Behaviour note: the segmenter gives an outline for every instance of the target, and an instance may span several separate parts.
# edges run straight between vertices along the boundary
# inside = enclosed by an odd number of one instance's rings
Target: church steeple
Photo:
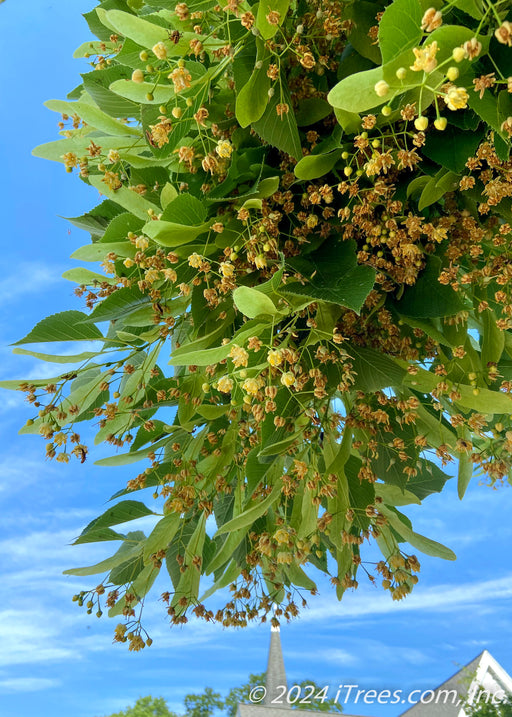
[[[271,627],[271,633],[266,678],[266,695],[263,704],[270,707],[290,708],[290,706],[286,699],[286,692],[278,688],[287,685],[285,669],[281,645],[279,627]],[[272,704],[273,698],[280,698],[280,704]]]

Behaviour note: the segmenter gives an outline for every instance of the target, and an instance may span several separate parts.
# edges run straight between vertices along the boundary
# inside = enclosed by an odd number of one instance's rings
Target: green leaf
[[[260,59],[261,66],[255,67],[248,81],[237,94],[235,111],[237,120],[241,127],[246,127],[260,119],[263,115],[269,101],[268,91],[270,87],[270,79],[267,74],[269,63],[269,59],[262,61]]]
[[[380,510],[386,516],[391,527],[406,541],[411,545],[425,554],[434,557],[438,557],[447,560],[455,560],[456,556],[452,550],[441,544],[424,536],[415,533],[399,516],[401,514],[381,505]],[[405,520],[405,515],[401,517]]]
[[[370,28],[378,24],[376,17],[378,10],[374,2],[367,2],[364,0],[358,0],[344,8],[344,18],[352,20],[353,24],[348,33],[348,38],[350,43],[361,56],[368,59],[377,64],[381,64],[381,53],[378,47],[370,37],[369,32]]]
[[[150,453],[157,448],[163,446],[167,443],[167,437],[157,443],[137,451],[131,451],[126,453],[118,454],[95,461],[94,465],[105,467],[113,467],[133,464],[134,463],[147,458]]]
[[[378,67],[373,69],[349,75],[332,88],[328,95],[327,100],[334,108],[347,111],[353,115],[366,111],[383,103],[383,99],[376,94],[374,88],[377,82],[383,80],[383,67]]]
[[[108,243],[98,242],[87,244],[79,248],[72,254],[70,258],[80,261],[94,262],[99,261],[103,261],[108,253],[114,253],[121,257],[128,257],[133,258],[137,250],[135,246],[128,241]]]
[[[400,506],[412,504],[421,504],[421,500],[415,494],[408,490],[402,489],[395,485],[376,483],[375,488],[376,495],[380,497],[386,504],[394,506]]]
[[[144,563],[140,551],[139,554],[134,556],[111,571],[108,578],[109,582],[119,586],[131,583],[141,574],[144,569]],[[116,613],[120,606],[116,605],[109,610],[109,616],[112,616]],[[124,600],[124,596],[121,601],[122,603]]]
[[[95,70],[89,73],[83,74],[82,77],[85,89],[102,111],[113,117],[120,118],[139,118],[140,113],[140,109],[138,105],[130,100],[121,97],[110,91],[109,86],[115,81],[119,79],[131,79],[132,68],[119,65],[114,65],[101,70]],[[136,125],[123,125],[130,128],[133,134],[140,135],[140,128]],[[119,53],[116,57],[116,61],[119,61]]]
[[[86,533],[81,534],[72,544],[75,545],[96,542],[101,542],[115,540],[124,540],[125,536],[112,530],[111,528],[99,528],[97,529],[92,529]]]
[[[116,190],[112,190],[104,183],[99,175],[89,176],[89,183],[101,193],[121,206],[126,209],[140,219],[148,220],[148,211],[157,212],[159,208],[154,204],[145,199],[136,192],[131,190],[127,187],[123,186]]]
[[[143,19],[135,15],[117,10],[109,10],[102,15],[98,12],[100,19],[104,18],[115,31],[148,49],[152,48],[156,43],[168,40],[168,34],[165,27],[160,26]]]
[[[111,283],[115,280],[104,275],[82,267],[76,267],[63,272],[62,277],[67,280],[72,281],[80,285],[91,286],[103,283]]]
[[[157,105],[166,104],[175,97],[175,93],[173,85],[167,85],[161,84],[155,85],[149,82],[136,83],[128,79],[121,79],[113,82],[109,87],[110,91],[137,104]],[[153,99],[147,99],[152,95]]]
[[[449,124],[444,132],[432,132],[428,133],[426,142],[422,150],[425,156],[451,171],[457,173],[461,173],[464,171],[467,159],[475,155],[476,150],[485,135],[485,128],[475,131],[471,131],[463,130]]]
[[[321,249],[308,257],[308,260],[300,259],[293,259],[289,263],[305,277],[310,277],[307,283],[303,284],[293,282],[289,283],[283,288],[283,292],[309,297],[313,300],[319,299],[350,308],[357,312],[361,310],[363,304],[374,285],[375,275],[375,270],[370,267],[357,265],[354,241],[346,241],[337,243],[331,242],[323,244]]]
[[[452,4],[462,10],[469,15],[474,18],[478,20],[482,19],[484,15],[484,11],[482,3],[482,0],[453,0]]]
[[[219,579],[200,597],[199,602],[203,603],[206,599],[215,593],[216,591],[228,586],[228,585],[236,580],[242,569],[242,566],[238,564],[235,560],[231,560],[226,569]]]
[[[85,362],[97,356],[99,352],[84,352],[80,354],[72,355],[53,355],[21,349],[17,348],[18,349],[13,349],[13,353],[19,355],[24,355],[33,357],[49,363],[65,364],[80,363]],[[48,378],[44,380],[48,383]]]
[[[109,223],[103,235],[100,240],[101,243],[106,244],[125,242],[128,244],[127,236],[129,232],[139,233],[142,228],[145,219],[139,219],[129,212],[122,212],[112,219]]]
[[[177,513],[171,513],[160,520],[155,526],[145,541],[143,555],[144,562],[147,562],[151,556],[161,550],[166,550],[169,544],[174,537],[181,523],[181,516]]]
[[[453,172],[441,169],[435,176],[431,178],[425,186],[419,198],[418,207],[420,211],[436,202],[444,196],[448,192],[457,189],[459,180],[459,176]]]
[[[85,122],[89,125],[110,135],[115,136],[123,135],[140,136],[140,130],[136,127],[125,124],[113,118],[91,103],[83,101],[71,102],[56,100],[49,100],[44,103],[47,108],[53,111],[70,115],[77,114]]]
[[[177,194],[173,186],[172,188],[176,195],[168,204],[162,216],[163,221],[170,221],[180,225],[191,226],[199,225],[204,223],[207,215],[207,210],[203,202],[202,202],[194,196],[188,193]]]
[[[148,593],[155,581],[159,573],[159,568],[152,563],[140,570],[140,563],[143,562],[140,557],[137,562],[137,571],[132,571],[131,584],[128,591],[137,597],[135,601],[130,603],[130,608],[138,603]],[[123,614],[124,609],[126,605],[126,594],[108,611],[108,616],[112,617]],[[131,574],[127,572],[127,575]]]
[[[271,145],[288,154],[298,160],[302,157],[302,152],[300,139],[297,124],[293,110],[288,88],[283,84],[281,90],[276,92],[270,101],[262,117],[258,121],[253,123],[252,126],[259,136]],[[289,112],[278,117],[277,110],[277,105],[281,103],[286,103],[289,107]]]
[[[409,287],[405,290],[401,299],[395,303],[398,313],[417,318],[431,318],[452,316],[465,308],[465,306],[451,286],[442,284],[438,281],[441,271],[441,260],[434,256],[428,256],[425,267],[413,287]]]
[[[272,300],[265,294],[252,287],[240,286],[233,291],[233,300],[237,308],[246,316],[253,319],[261,315],[269,315],[274,316],[279,313]]]
[[[458,497],[462,499],[472,478],[473,472],[473,463],[471,459],[471,456],[464,452],[459,454],[458,459],[458,472],[457,485]]]
[[[140,552],[140,547],[139,543],[134,543],[125,541],[114,555],[94,565],[86,567],[69,569],[64,571],[63,574],[84,577],[107,572],[127,561],[130,558],[136,555]]]
[[[218,528],[216,535],[221,535],[225,533],[230,533],[251,526],[257,518],[265,514],[272,504],[277,500],[281,490],[281,487],[278,482],[274,487],[271,493],[263,500],[258,500],[255,505],[252,505],[236,517],[220,526]]]
[[[455,403],[461,406],[466,407],[485,414],[512,413],[512,397],[498,390],[493,391],[483,388],[473,389],[473,387],[461,384],[457,384],[457,391],[461,394]],[[416,375],[412,376],[406,375],[403,380],[403,384],[424,392],[431,392],[439,382],[439,377],[427,371],[420,369]]]
[[[75,341],[96,340],[104,338],[98,328],[93,325],[84,325],[82,322],[88,318],[86,314],[73,310],[69,310],[52,315],[42,320],[30,331],[28,335],[14,344],[15,345],[30,343],[41,343],[63,341]]]
[[[169,364],[175,366],[186,366],[190,364],[201,366],[207,366],[223,360],[228,357],[232,347],[235,344],[242,345],[251,336],[258,336],[266,325],[254,320],[244,325],[243,329],[236,333],[231,342],[225,345],[203,350],[197,350],[198,342],[190,342],[185,344],[174,350],[171,358]]]
[[[317,97],[313,98],[307,98],[300,101],[295,116],[298,127],[309,126],[315,124],[331,114],[333,110],[329,103],[322,99]]]
[[[496,364],[500,361],[505,345],[505,332],[499,329],[496,323],[496,316],[492,309],[488,309],[482,313],[483,330],[481,354],[482,365],[485,369],[491,364]]]
[[[171,183],[167,182],[162,189],[160,196],[161,207],[165,210],[167,206],[175,200],[178,195],[176,188]]]
[[[316,583],[309,577],[299,565],[293,563],[290,565],[285,567],[285,572],[287,573],[292,584],[303,588],[311,591],[317,589]]]
[[[97,518],[87,525],[80,535],[78,540],[89,533],[98,531],[101,528],[106,528],[150,515],[155,515],[155,513],[147,508],[144,504],[138,501],[129,500],[125,500],[110,508]]]
[[[113,321],[125,318],[143,306],[151,304],[151,299],[149,295],[141,292],[137,285],[130,287],[124,287],[106,297],[102,302],[97,304],[92,312],[89,316],[82,319],[83,323],[90,324],[105,321]]]
[[[340,158],[342,153],[342,149],[337,149],[325,154],[309,155],[302,158],[295,167],[294,172],[297,178],[303,180],[312,180],[323,176],[332,170],[335,165]]]
[[[194,241],[197,237],[206,232],[209,231],[211,224],[214,220],[202,224],[198,226],[189,226],[167,221],[160,220],[150,222],[144,226],[144,233],[162,246],[174,248]],[[173,205],[171,204],[166,208],[168,209]]]
[[[430,33],[427,40],[427,44],[431,44],[434,41],[438,43],[438,52],[436,55],[436,59],[439,65],[452,57],[453,48],[459,46],[475,37],[475,31],[469,28],[460,25],[448,24],[443,25]],[[483,53],[486,53],[489,45],[489,38],[485,36],[479,35],[477,39],[482,43]],[[469,60],[464,60],[460,67],[461,75],[469,66]]]
[[[284,22],[290,4],[290,0],[261,0],[259,4],[256,19],[256,27],[260,32],[264,40],[268,40],[275,36],[279,26]],[[279,14],[278,24],[272,24],[268,22],[267,17],[271,11],[277,11]]]
[[[400,386],[406,373],[393,359],[384,354],[373,349],[351,346],[349,349],[352,359],[353,366],[357,376],[354,386],[357,389],[372,392],[385,388],[393,386]]]
[[[186,567],[185,571],[181,576],[172,601],[171,606],[175,608],[178,615],[185,611],[186,607],[179,605],[181,597],[187,597],[189,601],[194,601],[198,596],[201,570],[193,563],[194,558],[201,557],[205,538],[206,514],[202,512],[193,534],[185,550],[185,563]]]

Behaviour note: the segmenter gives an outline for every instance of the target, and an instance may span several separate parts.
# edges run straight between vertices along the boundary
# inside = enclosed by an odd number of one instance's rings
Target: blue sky
[[[115,622],[88,616],[70,603],[73,592],[87,585],[62,575],[62,570],[103,558],[103,547],[68,545],[86,523],[104,509],[104,502],[129,475],[126,469],[104,469],[92,464],[63,466],[45,462],[42,439],[16,434],[31,412],[19,394],[2,392],[0,402],[0,499],[2,514],[0,544],[2,573],[0,611],[0,713],[5,717],[31,717],[36,714],[58,717],[98,717],[122,708],[146,693],[164,697],[178,711],[184,695],[210,686],[221,691],[244,681],[249,673],[264,671],[269,635],[265,626],[235,632],[192,622],[183,629],[169,628],[160,602],[149,605],[147,617],[155,645],[136,655],[110,641]],[[308,678],[333,687],[351,682],[369,689],[418,689],[434,687],[485,648],[512,673],[512,627],[509,608],[512,591],[510,555],[512,490],[493,491],[474,480],[462,504],[457,498],[454,484],[422,506],[408,510],[417,531],[446,543],[459,555],[456,564],[423,557],[421,578],[414,594],[399,604],[361,579],[361,588],[339,604],[325,585],[301,619],[283,628],[282,639],[289,684]],[[0,9],[1,94],[3,110],[0,114],[0,152],[3,160],[2,193],[4,221],[0,286],[0,378],[51,376],[54,369],[29,358],[13,356],[8,344],[23,336],[41,317],[66,308],[82,308],[71,284],[59,276],[74,264],[69,256],[88,236],[57,216],[76,216],[96,203],[97,193],[64,172],[62,166],[30,157],[33,146],[56,138],[58,116],[43,108],[43,100],[62,97],[79,82],[79,72],[87,69],[72,57],[73,49],[90,37],[80,14],[94,7],[94,0],[7,0]],[[371,715],[397,715],[401,708],[358,705],[354,712]]]

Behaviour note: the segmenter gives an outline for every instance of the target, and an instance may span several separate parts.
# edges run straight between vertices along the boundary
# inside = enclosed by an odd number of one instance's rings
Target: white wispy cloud
[[[61,281],[62,269],[54,265],[50,265],[39,262],[20,262],[17,266],[16,271],[0,280],[0,294],[4,305],[17,300],[21,297],[25,297],[28,294],[36,293],[40,294],[43,289],[47,289],[49,285],[51,285]]]
[[[0,692],[22,692],[22,693],[38,691],[59,686],[62,682],[57,679],[30,677],[19,677],[15,678],[9,678],[4,680],[0,680]]]
[[[419,611],[423,613],[429,612],[451,612],[468,605],[492,608],[489,604],[489,595],[493,601],[512,597],[512,574],[499,579],[452,585],[442,585],[426,588],[414,592],[400,603],[394,602],[387,595],[380,593],[373,596],[369,593],[356,595],[353,601],[346,598],[342,612],[339,602],[334,599],[318,599],[310,603],[310,609],[302,611],[301,618],[304,622],[327,620],[339,617],[341,612],[346,620],[348,618],[356,619],[375,615],[393,614],[397,616],[401,613]]]

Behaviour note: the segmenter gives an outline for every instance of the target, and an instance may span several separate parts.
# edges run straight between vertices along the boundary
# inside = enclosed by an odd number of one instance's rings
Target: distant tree
[[[476,701],[472,704],[466,702],[464,706],[464,711],[468,717],[512,717],[512,695],[508,693],[502,701],[495,703],[492,701],[486,701],[484,697]],[[476,696],[478,697],[478,692]]]
[[[235,717],[237,709],[238,703],[247,703],[249,700],[249,695],[252,689],[257,686],[265,683],[265,673],[260,673],[256,674],[250,674],[247,682],[240,686],[231,688],[225,699],[224,708],[227,717]]]
[[[186,711],[186,717],[211,717],[216,709],[222,710],[224,707],[224,701],[219,693],[213,691],[211,687],[206,687],[202,694],[196,695],[190,694],[185,696],[184,700],[184,704]]]
[[[163,698],[144,697],[137,700],[133,707],[129,707],[122,711],[107,717],[211,717],[217,710],[222,712],[226,717],[235,717],[238,704],[250,702],[250,695],[252,688],[265,684],[265,673],[249,674],[249,680],[242,685],[230,689],[225,698],[211,688],[207,686],[202,693],[186,695],[183,701],[185,711],[182,716],[169,710],[167,704]],[[302,688],[301,696],[294,700],[291,708],[329,712],[342,712],[342,707],[331,699],[314,697],[321,694],[322,687],[311,680],[305,680],[297,684]],[[512,717],[512,713],[488,714],[473,714],[471,717]],[[308,702],[298,703],[302,697],[308,698]],[[313,687],[315,692],[310,692]]]
[[[175,712],[170,711],[165,700],[162,698],[154,698],[151,696],[146,696],[138,699],[132,707],[128,707],[123,711],[112,714],[108,717],[178,717]]]

